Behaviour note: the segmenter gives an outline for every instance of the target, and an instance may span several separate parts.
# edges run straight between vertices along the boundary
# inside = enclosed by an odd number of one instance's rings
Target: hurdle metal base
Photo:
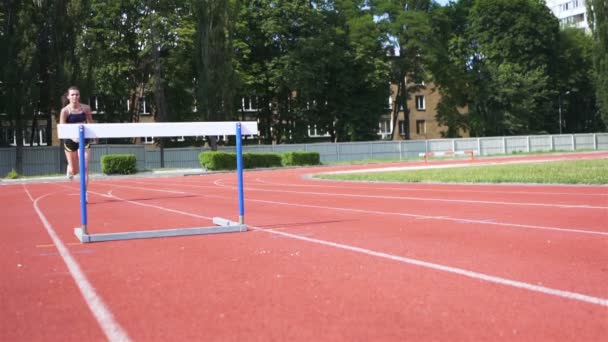
[[[221,218],[215,217],[213,219],[213,223],[219,226],[203,227],[185,228],[158,230],[111,233],[99,234],[84,234],[82,228],[78,227],[73,230],[78,239],[83,243],[110,241],[136,239],[141,239],[165,237],[170,237],[196,235],[225,233],[238,232],[243,232],[248,230],[247,225]]]

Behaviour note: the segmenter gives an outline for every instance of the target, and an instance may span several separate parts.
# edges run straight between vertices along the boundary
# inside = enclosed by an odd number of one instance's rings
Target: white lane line
[[[569,299],[607,307],[608,307],[608,299],[596,297],[574,292],[566,291],[509,279],[449,266],[399,256],[358,247],[308,237],[279,231],[271,229],[264,229],[259,227],[249,226],[249,228],[255,231],[264,232],[322,245],[360,253],[376,257],[382,258],[431,269],[463,276],[470,278],[522,289],[530,291]],[[200,217],[204,217],[196,214],[184,211],[172,209],[160,206],[152,206],[158,209],[189,216]]]
[[[442,220],[460,223],[468,223],[490,225],[513,228],[532,229],[572,233],[587,234],[591,235],[608,236],[608,232],[570,228],[563,228],[543,226],[520,224],[494,221],[490,219],[481,220],[444,216],[425,215],[405,213],[360,209],[337,207],[323,206],[304,204],[254,199],[248,196],[245,202],[258,202],[279,205],[301,207],[328,210],[353,212],[386,216],[390,215],[395,216],[410,217],[418,219],[423,219]],[[187,192],[183,193],[188,194],[213,198],[228,199],[232,199],[233,197],[222,196],[218,195],[210,195],[205,193]],[[150,189],[151,191],[164,192],[173,192],[168,190],[154,189]],[[134,188],[145,190],[147,188],[139,187]],[[122,187],[129,188],[129,186],[120,186]],[[146,204],[148,206],[154,206]]]
[[[545,230],[572,233],[576,233],[605,236],[608,236],[608,232],[585,230],[570,228],[562,228],[520,224],[499,222],[488,220],[483,220],[467,219],[443,216],[422,215],[414,214],[369,210],[335,207],[302,204],[281,202],[276,201],[260,200],[248,198],[247,201],[299,207],[343,211],[381,215],[385,216],[389,215],[398,216],[411,217],[421,219],[428,219],[443,220],[461,223],[471,223],[520,228]],[[212,195],[206,195],[210,197],[215,197]]]
[[[112,194],[112,190],[109,190],[106,196],[127,202],[136,205],[153,208],[169,212],[180,214],[197,218],[200,218],[212,220],[214,218],[210,217],[196,214],[168,208],[160,206],[144,203],[142,203],[130,200],[127,200]]]
[[[336,180],[322,180],[312,179],[319,184],[310,184],[278,183],[260,178],[256,178],[254,181],[268,186],[287,187],[320,188],[353,189],[353,184],[357,184],[355,189],[359,190],[388,191],[392,192],[405,191],[430,192],[470,193],[512,194],[536,195],[585,196],[593,196],[608,197],[608,187],[599,185],[593,186],[560,185],[550,184],[495,184],[491,185],[499,188],[499,190],[474,190],[475,187],[491,186],[488,184],[452,184],[448,183],[438,184],[427,184],[431,186],[440,185],[444,189],[434,189],[426,186],[416,187],[402,187],[407,184],[396,182],[384,182],[372,183],[378,186],[363,186],[367,182],[354,181],[348,182],[348,185],[331,185],[326,183]],[[545,191],[523,191],[503,190],[507,187],[556,187],[554,186],[567,187],[596,187],[604,191],[604,193],[585,193],[567,192]],[[453,187],[461,187],[463,186],[471,187],[468,189],[453,189]],[[346,182],[338,182],[342,184]],[[396,187],[394,185],[401,185]]]
[[[456,199],[429,198],[421,197],[392,196],[376,195],[350,194],[331,193],[323,192],[305,192],[301,191],[279,190],[261,189],[248,186],[243,190],[248,191],[252,191],[295,194],[312,195],[316,196],[320,195],[325,196],[365,198],[399,200],[429,201],[436,202],[466,203],[483,204],[503,205],[522,206],[530,206],[549,207],[564,208],[587,209],[598,209],[607,210],[608,206],[571,205],[565,204],[555,204],[520,202],[490,201]],[[223,186],[236,189],[236,187],[225,185]],[[219,187],[221,184],[217,183]]]
[[[33,202],[34,208],[48,233],[67,267],[78,288],[83,296],[86,303],[109,341],[130,341],[129,336],[115,319],[113,314],[107,307],[90,282],[82,271],[79,265],[59,237],[38,206],[38,202],[51,194],[46,194],[37,198],[36,197],[35,201],[24,184],[25,191]]]
[[[459,275],[474,279],[535,292],[598,305],[608,307],[608,299],[586,295],[580,293],[562,290],[532,284],[477,272],[459,268],[424,261],[376,251],[358,247],[327,241],[270,229],[265,229],[249,226],[252,230],[261,231],[268,233],[308,242],[350,251],[376,257],[382,258],[435,270]]]
[[[379,195],[345,194],[321,192],[296,191],[284,190],[260,189],[249,186],[245,186],[244,191],[250,191],[271,192],[296,194],[332,196],[344,197],[367,198],[398,200],[430,201],[443,202],[466,203],[499,205],[528,206],[550,207],[576,209],[593,209],[608,210],[608,206],[575,205],[567,204],[553,204],[541,203],[519,202],[491,201],[456,199],[431,198],[419,197],[391,196]],[[205,186],[190,184],[177,183],[164,183],[161,185],[170,185],[203,188],[207,188],[210,186]],[[217,180],[213,182],[215,186],[233,189],[237,189],[237,187],[223,183],[223,180]],[[379,192],[383,191],[385,189],[374,189],[374,191]],[[144,188],[132,187],[138,189],[142,189]],[[160,190],[151,190],[155,192]]]

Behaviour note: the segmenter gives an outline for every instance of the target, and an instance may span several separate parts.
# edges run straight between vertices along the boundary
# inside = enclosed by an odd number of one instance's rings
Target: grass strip
[[[485,165],[454,168],[419,170],[344,174],[327,174],[316,175],[315,178],[342,180],[383,182],[435,182],[458,183],[529,183],[552,184],[577,184],[600,185],[608,184],[608,159],[599,159],[597,160],[582,160],[534,163],[503,165]]]

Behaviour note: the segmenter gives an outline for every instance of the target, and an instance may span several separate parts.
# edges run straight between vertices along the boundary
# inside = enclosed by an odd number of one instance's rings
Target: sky
[[[446,5],[449,1],[450,0],[435,0],[436,2],[442,5]]]

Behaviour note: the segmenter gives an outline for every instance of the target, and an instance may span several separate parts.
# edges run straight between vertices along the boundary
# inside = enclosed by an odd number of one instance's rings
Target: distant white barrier
[[[463,156],[468,155],[470,156],[470,160],[473,161],[474,159],[475,151],[469,150],[465,151],[457,151],[435,152],[431,152],[419,153],[419,157],[424,157],[425,163],[428,163],[428,158],[431,157],[442,157]]]

